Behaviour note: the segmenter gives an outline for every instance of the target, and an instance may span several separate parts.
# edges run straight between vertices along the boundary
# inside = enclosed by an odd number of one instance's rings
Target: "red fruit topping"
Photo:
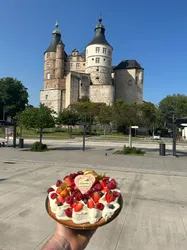
[[[92,198],[95,203],[97,203],[101,197],[101,196],[98,192],[94,192],[92,195]]]
[[[114,198],[115,197],[117,197],[121,194],[119,192],[115,191],[113,191]]]
[[[72,179],[69,177],[67,177],[63,180],[70,185],[70,186],[74,183]]]
[[[112,181],[108,183],[107,186],[108,189],[112,189],[116,188],[116,186]]]
[[[102,210],[104,209],[104,205],[101,203],[97,203],[96,206],[97,209]]]
[[[91,193],[87,192],[83,194],[83,198],[85,199],[89,199],[90,198],[90,194]]]
[[[106,195],[105,197],[108,204],[109,203],[111,202],[114,201],[115,197],[112,191],[110,190],[109,190]]]
[[[110,177],[105,177],[107,176],[103,177],[103,180],[106,181],[110,179]]]
[[[94,186],[94,189],[97,191],[101,191],[102,190],[102,186],[98,183]]]
[[[111,181],[114,185],[116,189],[117,183],[115,179],[111,179]]]
[[[66,216],[71,217],[72,217],[72,208],[68,208],[64,210],[66,211],[65,212]]]
[[[71,204],[69,205],[73,204],[73,197],[71,196],[67,196],[65,200],[67,204]]]
[[[46,191],[49,193],[53,191],[56,191],[51,187]]]
[[[74,196],[77,201],[82,200],[83,196],[80,191],[76,191],[75,193],[74,191]]]
[[[62,181],[60,180],[59,179],[56,183],[56,186],[59,187],[61,185]]]
[[[57,194],[55,193],[53,193],[50,195],[51,199],[55,199],[57,196]]]
[[[74,174],[70,174],[70,178],[74,179],[77,175],[76,173],[72,173]]]
[[[87,207],[90,208],[94,208],[94,203],[92,199],[89,199],[87,203]]]
[[[102,187],[102,188],[106,187],[106,182],[104,180],[100,180],[100,184]]]
[[[81,202],[77,202],[74,208],[75,213],[76,212],[80,211],[83,207],[83,204]]]
[[[107,186],[106,188],[105,186],[102,190],[102,192],[106,193],[108,190]]]
[[[83,172],[82,171],[78,171],[77,174],[78,175],[83,175]]]
[[[59,187],[56,191],[57,194],[60,194],[61,190],[62,191]]]
[[[65,202],[65,198],[64,197],[59,195],[57,198],[57,202],[60,203],[58,202],[64,203]]]
[[[71,205],[72,208],[74,208],[78,202],[77,201],[72,204]]]

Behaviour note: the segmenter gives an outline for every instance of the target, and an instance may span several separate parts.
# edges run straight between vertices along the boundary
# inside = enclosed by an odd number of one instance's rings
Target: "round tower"
[[[60,76],[63,74],[64,70],[64,63],[62,62],[64,55],[64,46],[61,39],[61,34],[58,28],[58,23],[57,21],[55,25],[56,27],[54,31],[53,29],[52,36],[52,40],[48,48],[44,53],[44,88],[53,88],[52,83],[50,80],[57,78],[55,77],[60,78],[56,75]],[[57,71],[58,73],[55,72]]]
[[[107,41],[105,37],[105,28],[102,23],[102,19],[100,17],[99,22],[94,31],[95,31],[95,34],[93,40],[87,45],[86,50],[86,65],[85,72],[89,74],[90,74],[91,81],[90,92],[90,100],[96,102],[104,102],[108,104],[111,104],[114,100],[114,86],[112,86],[112,80],[111,76],[112,70],[112,53],[113,49],[112,47]]]

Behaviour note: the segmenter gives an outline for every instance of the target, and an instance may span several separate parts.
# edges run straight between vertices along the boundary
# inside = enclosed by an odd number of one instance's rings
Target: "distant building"
[[[93,39],[86,47],[84,51],[80,54],[75,48],[70,55],[67,55],[61,36],[61,33],[58,28],[58,23],[56,23],[56,28],[52,33],[52,41],[48,48],[44,53],[44,86],[40,93],[40,102],[51,108],[59,113],[64,109],[84,96],[89,97],[92,102],[103,102],[110,106],[116,99],[121,99],[127,103],[142,103],[143,91],[143,82],[144,70],[136,60],[125,60],[120,62],[116,67],[112,66],[112,58],[113,48],[107,41],[105,37],[105,28],[102,23],[101,17],[98,24],[95,29],[95,34]]]

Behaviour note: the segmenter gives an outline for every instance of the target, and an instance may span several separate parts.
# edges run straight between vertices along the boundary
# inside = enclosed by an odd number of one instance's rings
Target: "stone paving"
[[[29,152],[11,148],[0,148],[0,249],[3,250],[29,250],[40,249],[53,233],[55,227],[55,223],[47,214],[44,206],[47,188],[57,180],[68,173],[87,168],[91,168],[101,172],[106,172],[118,180],[123,195],[124,205],[122,211],[116,220],[103,227],[98,229],[87,248],[87,250],[101,250],[105,249],[110,250],[165,250],[178,249],[182,250],[186,249],[187,241],[187,158],[160,157],[154,155],[140,156],[125,156],[112,154],[112,149],[108,148],[98,150],[90,150],[83,152],[75,148],[74,150],[57,150],[40,153]]]

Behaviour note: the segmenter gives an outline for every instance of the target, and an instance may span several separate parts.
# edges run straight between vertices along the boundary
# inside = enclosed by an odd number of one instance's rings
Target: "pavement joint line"
[[[48,238],[51,234],[55,232],[55,229],[53,229],[40,243],[32,250],[35,250]],[[1,249],[0,248],[0,250],[1,250]]]

